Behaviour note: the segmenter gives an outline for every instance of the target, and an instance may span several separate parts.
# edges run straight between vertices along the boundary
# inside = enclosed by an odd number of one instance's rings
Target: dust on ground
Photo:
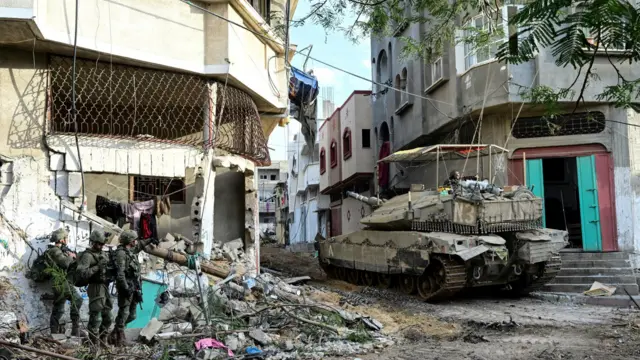
[[[312,254],[300,253],[293,253],[280,246],[272,244],[266,244],[261,246],[260,251],[261,265],[270,269],[283,272],[292,276],[309,276],[315,280],[326,280],[326,275],[320,267],[318,261]]]
[[[564,359],[640,359],[640,312],[636,310],[550,302],[530,297],[518,299],[508,299],[496,296],[469,296],[435,304],[431,304],[392,291],[352,285],[336,280],[327,280],[314,256],[292,253],[280,248],[267,248],[263,253],[263,265],[295,276],[308,275],[315,281],[310,284],[314,289],[310,296],[315,300],[326,302],[345,309],[373,317],[384,325],[383,332],[394,337],[396,344],[386,349],[378,349],[376,353],[358,356],[362,360],[427,359],[467,359],[478,360],[501,359]]]

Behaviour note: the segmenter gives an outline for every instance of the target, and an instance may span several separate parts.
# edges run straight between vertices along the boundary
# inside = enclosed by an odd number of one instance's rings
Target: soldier
[[[125,340],[124,330],[126,325],[136,319],[136,309],[138,304],[142,302],[141,279],[140,263],[138,259],[138,254],[147,243],[137,242],[138,234],[132,230],[126,230],[120,236],[120,244],[115,254],[116,280],[116,286],[118,294],[118,313],[116,318],[114,331],[111,336],[115,345],[118,346],[122,345]]]
[[[112,318],[111,311],[113,306],[108,287],[109,279],[107,275],[108,257],[102,250],[105,243],[105,237],[102,231],[94,230],[90,236],[91,248],[84,252],[78,260],[76,273],[80,278],[88,280],[89,285],[87,291],[89,299],[89,321],[88,328],[90,341],[96,346],[100,340],[106,345],[107,334],[112,323]]]
[[[461,175],[457,170],[453,170],[450,174],[448,179],[444,181],[444,186],[451,186],[456,185],[459,181],[461,177]]]
[[[65,304],[67,300],[70,302],[70,316],[72,323],[72,336],[80,336],[79,325],[79,309],[81,308],[83,300],[78,291],[74,286],[72,282],[68,278],[64,280],[54,280],[52,285],[54,298],[53,303],[53,307],[50,319],[51,334],[64,333],[64,325],[61,325],[61,321],[64,311]],[[70,265],[75,261],[76,255],[66,246],[68,242],[68,233],[63,227],[53,232],[50,240],[56,244],[52,246],[45,252],[50,266],[56,267],[66,273],[69,269]]]

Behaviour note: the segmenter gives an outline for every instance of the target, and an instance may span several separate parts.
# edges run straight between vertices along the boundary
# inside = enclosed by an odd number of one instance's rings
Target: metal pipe
[[[523,153],[522,159],[523,163],[523,173],[524,177],[523,182],[524,180],[524,186],[527,187],[527,173],[526,154],[524,151]]]

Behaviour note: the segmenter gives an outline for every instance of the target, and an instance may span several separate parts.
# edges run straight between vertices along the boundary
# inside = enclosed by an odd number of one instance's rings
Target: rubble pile
[[[162,308],[158,317],[149,322],[140,333],[140,341],[147,344],[155,344],[158,356],[170,352],[173,359],[221,359],[246,357],[276,359],[321,358],[333,355],[347,355],[364,354],[394,343],[381,334],[382,324],[375,319],[310,300],[306,295],[309,289],[292,285],[270,274],[263,274],[253,279],[230,281],[223,285],[219,283],[209,287],[205,301],[193,296],[185,297],[168,290],[159,297],[158,303]],[[189,352],[184,350],[188,342],[194,345]]]

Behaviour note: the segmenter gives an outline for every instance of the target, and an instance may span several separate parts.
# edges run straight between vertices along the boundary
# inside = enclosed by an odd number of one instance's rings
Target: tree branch
[[[597,40],[595,48],[586,73],[585,74],[585,78],[580,91],[573,113],[578,109],[581,98],[584,104],[584,92],[588,83],[592,68],[599,48],[600,41],[601,30],[599,26],[596,38]]]

